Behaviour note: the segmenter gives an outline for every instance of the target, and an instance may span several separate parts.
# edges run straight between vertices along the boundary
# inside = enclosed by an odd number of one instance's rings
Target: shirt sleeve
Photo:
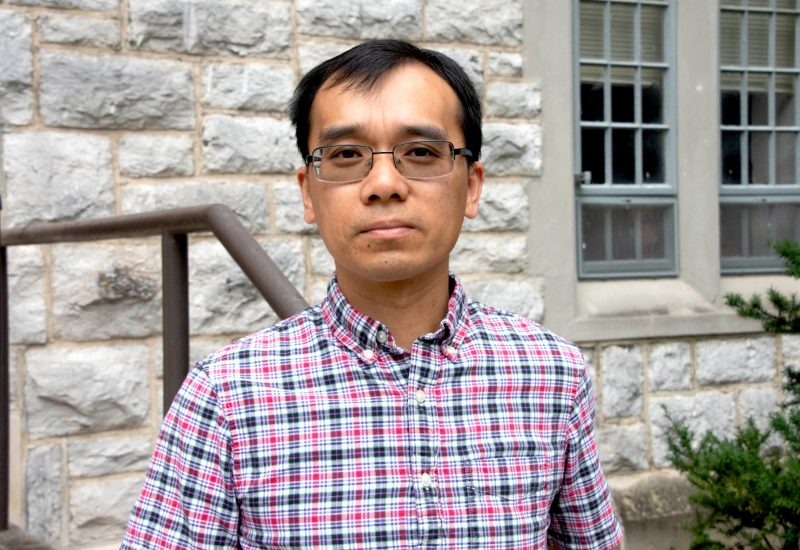
[[[598,456],[594,431],[595,405],[591,382],[584,367],[582,372],[574,407],[568,421],[567,432],[567,444],[563,484],[551,507],[551,523],[547,541],[553,547],[561,549],[610,549],[620,544],[622,537],[621,528],[612,510],[610,495]]]
[[[221,406],[205,371],[196,367],[189,374],[164,420],[143,489],[133,509],[121,549],[214,549],[237,548],[238,512],[233,479],[233,461],[230,431]]]

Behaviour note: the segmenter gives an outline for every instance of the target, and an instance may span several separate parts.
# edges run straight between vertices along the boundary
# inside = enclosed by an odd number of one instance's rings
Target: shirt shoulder
[[[465,341],[492,354],[502,353],[504,357],[518,357],[531,362],[550,374],[558,376],[568,385],[579,384],[581,379],[586,375],[585,360],[583,354],[577,345],[554,333],[537,322],[519,315],[475,301],[470,301],[468,305],[468,317]]]

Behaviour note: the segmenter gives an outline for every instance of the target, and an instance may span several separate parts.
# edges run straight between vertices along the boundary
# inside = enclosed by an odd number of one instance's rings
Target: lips
[[[413,224],[402,220],[382,220],[368,224],[359,231],[359,233],[377,237],[399,237],[411,232],[414,228]]]

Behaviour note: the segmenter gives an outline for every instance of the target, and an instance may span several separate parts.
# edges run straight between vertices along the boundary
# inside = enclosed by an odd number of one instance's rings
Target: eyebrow
[[[435,125],[423,124],[421,125],[406,125],[401,127],[398,133],[405,136],[418,137],[433,140],[447,140],[448,138],[443,129]],[[352,125],[332,126],[322,130],[319,136],[320,143],[331,143],[345,137],[363,134],[363,125],[359,124]]]

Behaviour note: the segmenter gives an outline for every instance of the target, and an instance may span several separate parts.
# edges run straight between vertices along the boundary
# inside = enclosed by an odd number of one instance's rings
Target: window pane
[[[580,2],[580,56],[583,58],[592,58],[599,59],[605,57],[603,43],[604,30],[603,21],[603,4],[599,3]]]
[[[738,125],[741,123],[740,86],[741,75],[738,73],[722,72],[720,80],[721,92],[721,123],[724,125]]]
[[[749,74],[748,78],[748,123],[751,125],[759,125],[763,126],[769,124],[768,116],[769,84],[769,77],[764,74]]]
[[[795,76],[779,74],[775,76],[775,86],[776,92],[775,97],[776,125],[781,126],[793,126],[797,124],[795,110],[795,95],[794,88]]]
[[[721,204],[720,209],[721,252],[721,257],[739,257],[743,256],[743,241],[742,237],[744,208],[736,205]]]
[[[613,171],[612,182],[615,183],[630,184],[635,182],[635,131],[616,129],[612,131],[612,167]]]
[[[603,129],[583,128],[581,134],[582,167],[581,172],[589,172],[591,175],[590,183],[595,184],[605,183],[605,132]]]
[[[778,132],[776,136],[776,183],[781,184],[791,184],[800,183],[796,175],[797,153],[797,134],[792,132]]]
[[[664,136],[665,132],[659,131],[644,130],[642,134],[643,148],[643,179],[644,183],[664,183],[666,180],[665,174],[664,151]]]
[[[794,9],[796,6],[796,0],[776,0],[776,7],[779,9]]]
[[[581,244],[582,252],[582,257],[584,261],[601,261],[607,259],[605,221],[606,209],[602,208],[584,205],[581,209],[582,237],[583,241]]]
[[[663,48],[664,38],[664,9],[656,6],[641,6],[641,53],[643,61],[654,62],[664,61],[664,52]]]
[[[617,4],[612,4],[611,9],[611,59],[619,61],[630,61],[634,60],[634,16],[635,10],[634,6]]]
[[[604,121],[604,98],[603,91],[604,71],[602,68],[590,66],[581,66],[581,121]]]
[[[742,16],[737,12],[722,12],[720,16],[720,62],[724,65],[741,65],[740,53],[741,37],[741,22]]]
[[[786,14],[778,14],[775,19],[776,27],[776,37],[775,66],[782,68],[795,68],[795,26],[797,17]]]
[[[751,132],[749,135],[749,170],[750,172],[749,183],[758,184],[764,184],[769,183],[769,140],[770,134],[766,132]]]
[[[748,14],[748,35],[747,33],[748,64],[752,66],[765,66],[769,65],[769,15],[763,14],[751,13]]]
[[[722,0],[721,3],[722,6],[741,6],[743,0]]]
[[[656,69],[641,69],[642,89],[641,94],[642,100],[642,122],[646,124],[651,123],[659,123],[663,122],[663,75],[664,71]]]
[[[795,204],[777,204],[773,210],[773,218],[774,232],[773,241],[779,241],[788,239],[796,241],[800,240],[800,207]]]
[[[741,132],[722,132],[722,184],[739,184],[742,182],[741,173]]]
[[[635,212],[632,208],[616,207],[611,209],[612,237],[612,259],[617,260],[633,260],[637,259],[635,242],[636,236]]]
[[[634,94],[635,70],[630,68],[620,68],[616,67],[611,69],[612,89],[611,88],[612,112],[612,121],[617,122],[634,122]]]
[[[669,210],[669,207],[641,207],[641,231],[642,253],[643,259],[662,259],[666,257],[666,246],[665,239],[666,221]]]
[[[770,7],[770,1],[772,0],[747,0],[747,3],[748,7]]]
[[[749,246],[746,251],[748,256],[767,256],[773,254],[769,243],[771,239],[770,222],[770,211],[772,207],[768,205],[758,205],[748,207],[748,218],[747,237]]]

